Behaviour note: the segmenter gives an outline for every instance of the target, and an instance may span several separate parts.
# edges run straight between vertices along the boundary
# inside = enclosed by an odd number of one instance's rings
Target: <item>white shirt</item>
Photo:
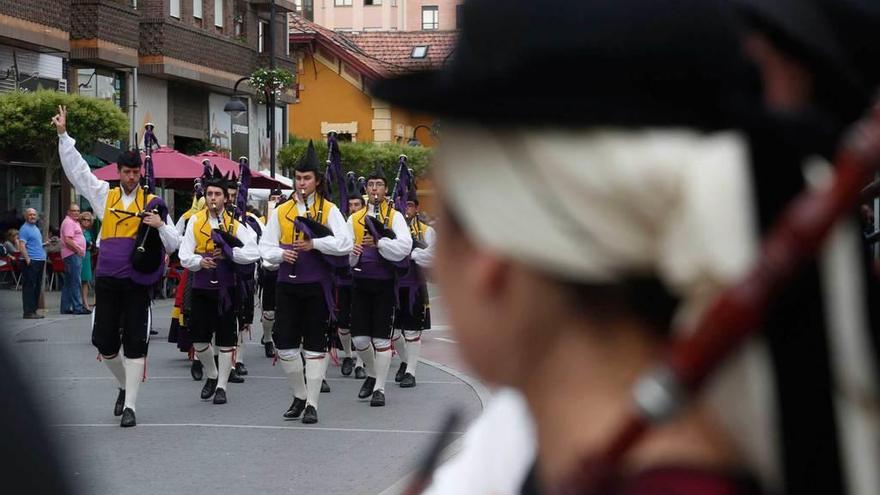
[[[465,433],[461,450],[436,470],[430,485],[422,495],[512,495],[519,494],[523,483],[536,459],[536,441],[533,421],[524,398],[519,392],[513,389],[501,389],[494,396],[483,412],[471,425]]]
[[[329,211],[326,226],[333,232],[333,236],[328,236],[312,240],[313,248],[326,255],[339,256],[349,255],[353,246],[352,236],[339,209],[334,204]],[[264,264],[277,265],[283,262],[283,250],[279,245],[281,234],[280,224],[278,218],[278,208],[275,208],[270,214],[260,239],[259,248]],[[305,205],[296,198],[296,208],[299,216],[304,216],[306,211]],[[310,205],[315,199],[314,192],[308,199]]]
[[[431,227],[427,225],[424,236],[424,240],[427,245],[427,248],[414,248],[410,256],[417,265],[423,268],[430,268],[433,264],[433,260],[436,241],[436,235],[435,230]]]
[[[238,264],[248,264],[256,262],[260,257],[259,250],[257,246],[255,232],[251,229],[239,223],[235,233],[236,238],[240,240],[244,245],[241,247],[233,247],[233,261]],[[183,267],[193,272],[203,269],[200,264],[203,258],[201,255],[195,253],[195,243],[194,228],[196,222],[191,221],[187,223],[186,232],[183,238],[178,255]],[[219,223],[218,219],[209,213],[209,223],[212,229],[218,228]]]
[[[98,218],[103,219],[106,203],[110,188],[109,182],[97,179],[85,161],[75,147],[76,141],[66,133],[59,135],[59,153],[62,167],[67,177],[78,193],[88,200]],[[180,238],[169,213],[165,220],[165,225],[161,226],[158,230],[166,252],[170,253],[176,250],[180,243]],[[128,193],[122,189],[121,201],[126,209],[136,198],[137,188]]]
[[[379,239],[376,244],[379,254],[388,261],[395,262],[403,260],[412,250],[412,239],[410,231],[403,214],[397,212],[392,216],[391,227],[396,237],[395,239],[385,238]],[[351,215],[348,220],[348,227],[353,239],[354,237],[354,215]],[[358,264],[360,256],[351,254],[349,260],[352,267]],[[372,217],[376,216],[371,205],[368,205],[367,215]]]

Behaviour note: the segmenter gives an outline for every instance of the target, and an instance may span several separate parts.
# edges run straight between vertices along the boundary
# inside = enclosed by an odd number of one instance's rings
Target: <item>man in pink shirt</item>
[[[65,314],[89,314],[92,312],[85,309],[82,304],[80,291],[82,262],[86,246],[85,238],[79,223],[80,207],[76,204],[71,204],[67,215],[62,222],[60,230],[61,244],[61,253],[65,267],[64,282],[62,288],[60,313]]]

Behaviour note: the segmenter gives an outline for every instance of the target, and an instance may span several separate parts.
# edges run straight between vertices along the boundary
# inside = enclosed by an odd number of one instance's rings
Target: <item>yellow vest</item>
[[[428,226],[427,224],[423,222],[416,216],[411,220],[409,225],[410,231],[412,238],[421,241],[425,241],[425,237]]]
[[[351,215],[353,219],[354,241],[355,244],[361,244],[365,233],[365,219],[369,209],[376,207],[369,203],[366,207]],[[380,205],[378,219],[383,222],[384,226],[390,229],[393,224],[393,220],[397,212],[389,202],[384,200]]]
[[[111,209],[126,211],[132,213],[141,212],[144,208],[155,196],[146,193],[142,187],[137,188],[134,201],[125,209],[122,200],[122,191],[119,186],[109,191],[105,206],[100,235],[101,239],[122,238],[135,238],[142,220],[136,216],[112,211]]]
[[[195,243],[195,247],[194,251],[197,253],[212,253],[215,247],[211,235],[212,230],[209,218],[209,213],[207,209],[203,209],[192,216],[191,221],[194,221],[193,231]],[[238,223],[227,210],[223,210],[222,221],[224,227],[230,234],[235,235],[237,231]]]
[[[296,240],[299,233],[295,228],[294,221],[299,214],[296,201],[291,200],[284,203],[276,209],[280,228],[280,244],[292,244]],[[335,205],[331,202],[326,200],[318,194],[315,199],[309,207],[306,216],[326,226],[331,210]]]

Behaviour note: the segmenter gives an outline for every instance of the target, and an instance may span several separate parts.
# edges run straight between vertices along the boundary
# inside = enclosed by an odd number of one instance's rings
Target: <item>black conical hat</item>
[[[319,170],[319,164],[313,141],[310,140],[306,151],[297,164],[295,168],[295,172],[313,172],[316,174],[320,173]]]
[[[207,187],[212,186],[221,188],[225,191],[228,187],[228,180],[229,176],[228,172],[225,177],[218,167],[214,164],[213,169],[211,176],[203,183],[204,187],[207,191]]]
[[[383,180],[387,186],[387,180],[384,169],[383,165],[378,161],[374,163],[373,171],[371,170],[367,178],[368,182],[370,180],[379,179]]]

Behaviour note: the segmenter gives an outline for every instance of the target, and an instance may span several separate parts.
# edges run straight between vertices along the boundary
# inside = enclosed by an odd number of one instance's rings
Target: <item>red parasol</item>
[[[201,176],[203,170],[200,162],[195,159],[168,147],[160,147],[152,152],[152,156],[155,178],[162,187],[189,190],[193,188],[193,179]],[[98,179],[109,181],[119,181],[116,163],[112,163],[93,171]],[[142,152],[142,161],[144,156]]]
[[[208,151],[199,154],[192,158],[200,163],[207,158],[211,163],[215,165],[224,173],[231,172],[238,176],[239,174],[239,163],[223,156],[213,151]],[[268,189],[276,188],[283,189],[291,189],[287,185],[260,172],[251,167],[251,182],[250,186],[253,188]]]

